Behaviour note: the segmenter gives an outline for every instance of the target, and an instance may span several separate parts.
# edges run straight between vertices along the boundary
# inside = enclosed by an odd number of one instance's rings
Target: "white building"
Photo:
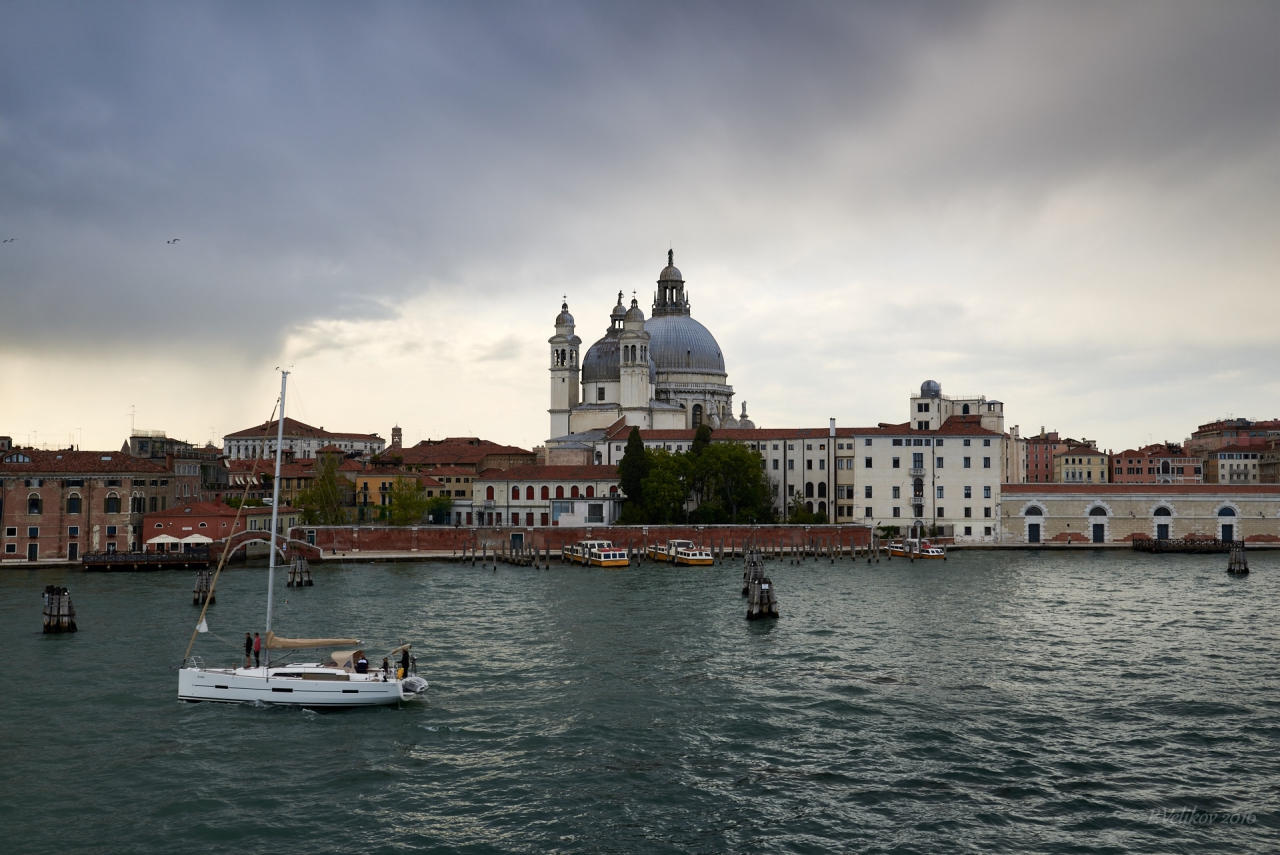
[[[362,456],[371,456],[383,452],[386,442],[376,434],[366,434],[326,431],[324,426],[317,428],[287,417],[284,421],[283,449],[287,452],[293,452],[295,458],[313,458],[320,449],[332,445],[347,454],[358,453]],[[224,436],[224,454],[231,460],[274,457],[277,437],[277,422],[272,421]]]

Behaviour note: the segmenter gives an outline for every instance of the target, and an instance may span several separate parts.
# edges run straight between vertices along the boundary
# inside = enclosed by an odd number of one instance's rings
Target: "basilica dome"
[[[690,371],[702,373],[726,374],[720,347],[709,330],[691,316],[683,314],[668,314],[650,318],[645,324],[645,329],[650,335],[650,356],[659,371]]]

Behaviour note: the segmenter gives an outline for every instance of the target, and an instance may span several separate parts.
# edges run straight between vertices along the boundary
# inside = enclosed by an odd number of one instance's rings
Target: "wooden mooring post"
[[[1249,573],[1249,569],[1245,552],[1245,541],[1231,541],[1227,572],[1231,574],[1243,575]]]
[[[749,601],[746,616],[746,620],[771,619],[779,616],[775,589],[770,578],[764,575],[762,556],[756,550],[748,553],[744,575],[747,577],[744,591]]]
[[[207,603],[211,605],[216,603],[216,595],[211,590],[212,571],[207,568],[198,570],[193,590],[193,605],[201,606]]]
[[[77,631],[75,617],[76,613],[68,589],[51,585],[47,585],[43,593],[43,634],[72,633]]]

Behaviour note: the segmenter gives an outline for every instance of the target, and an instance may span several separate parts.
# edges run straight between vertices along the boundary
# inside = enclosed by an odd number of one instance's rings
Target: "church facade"
[[[555,322],[555,335],[550,338],[550,446],[573,441],[578,436],[603,430],[618,422],[650,430],[692,429],[704,424],[712,428],[752,426],[743,411],[741,420],[733,416],[733,388],[729,385],[722,350],[709,330],[693,318],[682,274],[674,265],[673,252],[668,251],[668,265],[660,272],[650,317],[646,318],[636,299],[626,308],[621,291],[604,335],[580,355],[582,340],[575,334],[575,321],[564,302]]]

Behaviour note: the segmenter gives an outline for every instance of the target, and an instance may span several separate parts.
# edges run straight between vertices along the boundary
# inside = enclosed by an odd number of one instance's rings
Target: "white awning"
[[[180,543],[213,543],[212,538],[199,534],[192,534],[181,539]]]
[[[167,534],[161,534],[147,540],[146,543],[177,543],[182,542],[177,538]]]

